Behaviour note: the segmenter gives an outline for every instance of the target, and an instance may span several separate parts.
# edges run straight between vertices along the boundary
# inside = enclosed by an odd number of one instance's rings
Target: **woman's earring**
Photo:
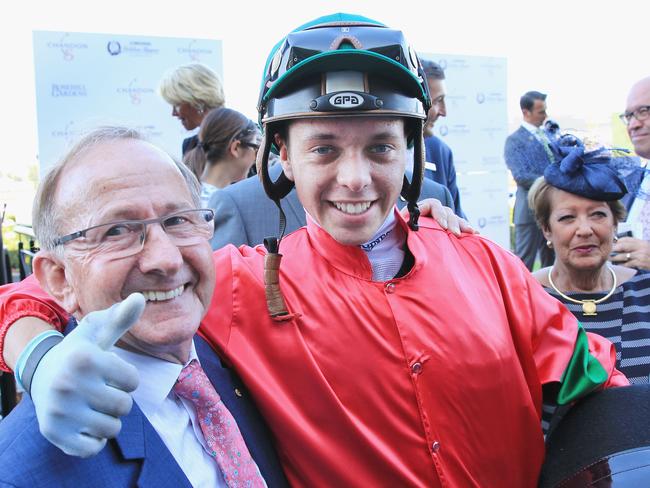
[[[551,241],[549,240],[546,241],[546,246],[550,249],[554,248],[553,247],[553,245]]]
[[[613,243],[615,244],[617,243],[619,239],[617,235],[614,235],[613,239]]]

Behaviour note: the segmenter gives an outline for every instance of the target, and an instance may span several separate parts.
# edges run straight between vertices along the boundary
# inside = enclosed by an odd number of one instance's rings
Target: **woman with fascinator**
[[[625,218],[625,207],[618,201],[627,191],[625,185],[619,177],[611,153],[605,149],[587,150],[580,139],[564,135],[552,147],[557,162],[548,166],[543,176],[534,183],[529,192],[529,204],[547,241],[547,245],[555,250],[555,261],[553,265],[535,272],[534,276],[550,294],[565,304],[587,330],[604,336],[615,344],[617,355],[617,368],[627,376],[631,383],[648,383],[650,371],[650,293],[650,272],[612,264],[609,259],[616,238],[617,224]]]

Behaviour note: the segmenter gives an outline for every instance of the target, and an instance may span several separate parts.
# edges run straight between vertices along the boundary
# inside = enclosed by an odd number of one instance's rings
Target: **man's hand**
[[[138,386],[138,373],[135,367],[108,351],[129,328],[137,322],[145,307],[145,299],[141,294],[133,293],[125,300],[105,310],[90,313],[80,321],[79,325],[58,344],[48,351],[41,360],[33,376],[31,394],[35,407],[41,433],[47,439],[67,454],[84,457],[95,455],[103,448],[108,438],[116,437],[122,427],[119,417],[129,413],[132,406],[132,399],[129,393]]]
[[[614,263],[622,265],[627,267],[639,269],[650,270],[650,243],[644,240],[631,237],[624,237],[619,239],[613,248],[614,255],[609,259]]]
[[[422,216],[429,216],[436,220],[441,227],[450,231],[455,235],[460,236],[462,232],[473,234],[477,233],[466,220],[456,215],[451,208],[443,206],[438,199],[428,198],[418,202],[418,206]],[[408,209],[405,205],[401,211],[402,215],[408,219]]]

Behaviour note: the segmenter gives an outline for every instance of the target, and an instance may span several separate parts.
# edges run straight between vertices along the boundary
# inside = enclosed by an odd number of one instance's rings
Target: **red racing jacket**
[[[407,234],[408,249],[414,258],[414,266],[403,278],[373,283],[371,266],[361,248],[341,245],[313,222],[283,239],[280,284],[290,314],[281,320],[272,320],[267,312],[263,280],[264,248],[227,247],[213,253],[218,278],[211,306],[198,330],[240,375],[272,430],[286,474],[292,485],[311,487],[478,486],[535,487],[545,453],[541,425],[542,385],[556,385],[558,403],[566,404],[598,388],[628,384],[624,376],[615,369],[615,349],[605,338],[585,333],[571,313],[543,290],[517,258],[488,240],[476,235],[453,236],[440,228],[432,219],[420,218],[420,231],[414,232],[398,217]],[[2,291],[0,301],[3,335],[10,322],[35,311],[60,327],[68,317],[32,280]]]

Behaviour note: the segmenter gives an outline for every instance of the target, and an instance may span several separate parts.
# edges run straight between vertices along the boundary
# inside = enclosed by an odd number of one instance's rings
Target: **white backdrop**
[[[446,100],[447,114],[446,118],[439,118],[434,127],[434,133],[450,146],[453,152],[458,184],[462,206],[472,225],[484,235],[509,250],[509,234],[508,177],[503,157],[503,145],[508,134],[506,89],[507,85],[506,58],[500,58],[427,53],[421,53],[421,57],[437,62],[445,70],[447,95]]]
[[[211,67],[222,77],[222,42],[215,40],[171,38],[102,34],[72,33],[44,31],[34,31],[33,36],[39,155],[39,163],[41,176],[60,157],[81,132],[102,124],[124,124],[139,129],[154,143],[180,158],[181,142],[188,134],[177,119],[171,116],[171,108],[157,93],[158,82],[166,71],[186,63],[199,62]]]
[[[178,120],[171,116],[171,109],[157,93],[158,83],[164,72],[181,64],[200,62],[209,66],[222,76],[222,41],[215,40],[36,31],[33,33],[40,174],[46,172],[82,132],[100,124],[123,124],[137,128],[155,143],[179,158],[182,138],[189,136]],[[437,120],[434,132],[452,148],[463,208],[473,226],[485,236],[509,249],[507,170],[502,158],[504,141],[507,135],[506,60],[502,58],[423,53],[423,57],[437,61],[445,70],[447,89],[447,117]]]

